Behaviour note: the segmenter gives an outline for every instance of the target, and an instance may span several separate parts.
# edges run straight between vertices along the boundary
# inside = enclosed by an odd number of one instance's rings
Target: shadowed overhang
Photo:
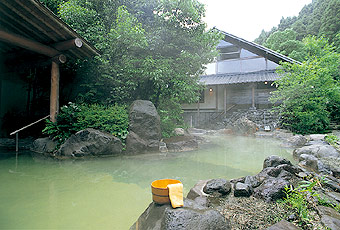
[[[19,53],[23,50],[29,50],[46,56],[53,57],[62,54],[70,58],[77,58],[84,59],[95,55],[99,55],[99,51],[78,34],[51,11],[37,0],[2,0],[0,3],[0,53]]]

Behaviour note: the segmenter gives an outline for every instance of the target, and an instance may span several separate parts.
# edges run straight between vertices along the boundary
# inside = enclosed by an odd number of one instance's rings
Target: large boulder
[[[52,153],[56,150],[57,145],[57,141],[53,140],[48,137],[44,137],[46,138],[39,138],[34,141],[31,148],[30,149],[31,151],[43,154],[48,155]]]
[[[293,224],[285,220],[281,220],[281,221],[270,227],[266,228],[266,230],[299,230],[299,228],[298,228]]]
[[[160,118],[155,107],[151,101],[141,100],[137,100],[132,103],[129,113],[129,133],[126,140],[126,147],[128,153],[141,153],[149,151],[159,151],[159,142],[161,138]]]
[[[230,181],[223,179],[214,179],[207,181],[207,182],[203,189],[203,192],[207,194],[210,194],[217,197],[225,196],[231,192],[231,185]]]
[[[246,135],[246,136],[250,135],[254,135],[256,133],[257,129],[257,128],[256,124],[252,121],[251,121],[245,117],[242,117],[235,121],[235,122],[232,127],[232,129],[233,133],[241,135]]]
[[[92,156],[111,155],[116,155],[121,153],[123,148],[122,143],[120,139],[110,134],[106,133],[91,128],[87,128],[89,129],[82,130],[73,135],[68,139],[66,141],[59,149],[56,154],[57,156],[74,157]]]
[[[182,136],[186,134],[185,130],[182,128],[175,128],[174,132],[176,136]]]
[[[164,205],[158,205],[152,202],[149,206],[139,218],[133,226],[131,226],[130,230],[179,230],[195,229],[218,230],[227,230],[231,229],[229,222],[218,211],[201,206],[200,206],[191,200],[185,199],[184,202],[184,207],[180,208],[174,209],[168,204]]]
[[[209,195],[207,194],[203,191],[203,188],[207,185],[205,184],[209,181],[207,180],[201,180],[197,182],[194,187],[190,189],[189,193],[187,194],[187,198],[193,200],[197,198],[198,197],[205,197]]]
[[[234,191],[234,196],[237,197],[247,197],[251,196],[252,192],[252,186],[248,184],[239,182],[235,184]]]
[[[273,136],[278,139],[283,139],[285,140],[292,137],[294,134],[288,130],[280,129],[275,130],[273,132]]]
[[[318,158],[333,157],[340,157],[340,155],[338,151],[332,146],[327,144],[314,144],[316,145],[304,146],[302,147],[294,150],[293,153],[294,157],[299,158],[300,155],[305,154],[312,155]]]
[[[319,170],[318,164],[318,160],[315,156],[306,154],[301,154],[299,157],[300,165],[304,167],[312,170],[317,171]]]
[[[131,153],[143,153],[148,150],[148,142],[142,138],[138,135],[131,131],[130,131],[126,139],[127,151]]]
[[[194,150],[198,148],[198,142],[195,136],[189,135],[185,136],[175,136],[170,138],[164,139],[164,141],[166,144],[167,148],[169,152],[177,152],[190,151]]]
[[[285,197],[284,189],[285,187],[290,185],[289,181],[286,180],[281,178],[271,178],[269,179],[268,179],[258,187],[254,189],[254,196],[258,198],[260,198],[266,201],[267,202],[275,201],[279,199],[281,199]]]
[[[310,136],[309,134],[310,141],[323,141],[325,138],[326,134],[311,134]]]
[[[252,184],[256,185],[253,195],[258,198],[260,198],[268,202],[275,201],[284,197],[285,197],[284,188],[292,184],[292,182],[298,179],[297,175],[303,170],[291,164],[291,162],[283,158],[276,156],[271,156],[264,159],[263,170],[252,178],[248,179],[249,182],[245,182],[248,184]]]
[[[307,142],[308,141],[306,137],[302,135],[296,135],[292,136],[286,139],[286,141],[281,145],[284,147],[299,147],[304,146]]]
[[[333,230],[340,229],[340,215],[337,211],[332,208],[323,206],[317,206],[317,210],[319,214],[321,217],[321,221],[324,225],[326,227]]]
[[[258,180],[253,176],[246,176],[244,182],[246,184],[247,184],[253,188],[255,188],[259,186],[260,185],[260,181]]]
[[[337,157],[327,157],[329,158],[324,158],[320,160],[326,168],[333,172],[333,176],[338,177],[340,177],[340,159]]]
[[[290,161],[278,156],[273,155],[268,157],[264,160],[263,167],[263,168],[272,167],[276,167],[276,166],[285,164],[292,165]]]

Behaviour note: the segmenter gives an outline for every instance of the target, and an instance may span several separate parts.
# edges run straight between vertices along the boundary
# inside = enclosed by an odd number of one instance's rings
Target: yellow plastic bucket
[[[169,193],[167,186],[169,184],[173,184],[182,183],[178,180],[172,179],[163,179],[159,180],[156,180],[151,183],[152,197],[153,201],[158,204],[170,204]]]

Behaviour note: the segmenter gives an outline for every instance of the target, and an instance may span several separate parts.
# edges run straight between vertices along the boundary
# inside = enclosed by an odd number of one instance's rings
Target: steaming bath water
[[[8,158],[0,158],[0,229],[118,229],[128,229],[145,209],[152,200],[150,184],[153,180],[164,178],[179,179],[184,184],[184,196],[199,179],[222,178],[230,179],[258,173],[262,168],[264,158],[270,155],[278,155],[292,160],[291,150],[280,148],[278,141],[271,139],[258,139],[246,137],[220,137],[210,137],[210,145],[201,150],[182,153],[154,154],[146,154],[137,156],[104,158],[92,160],[62,161],[49,160],[23,155]]]

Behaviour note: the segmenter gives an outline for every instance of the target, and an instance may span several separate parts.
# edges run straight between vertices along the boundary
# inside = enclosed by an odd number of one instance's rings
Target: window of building
[[[222,47],[218,48],[219,51],[219,55],[218,60],[220,61],[224,60],[235,59],[240,58],[240,53],[241,49],[239,47],[235,46],[224,46],[226,47]]]

